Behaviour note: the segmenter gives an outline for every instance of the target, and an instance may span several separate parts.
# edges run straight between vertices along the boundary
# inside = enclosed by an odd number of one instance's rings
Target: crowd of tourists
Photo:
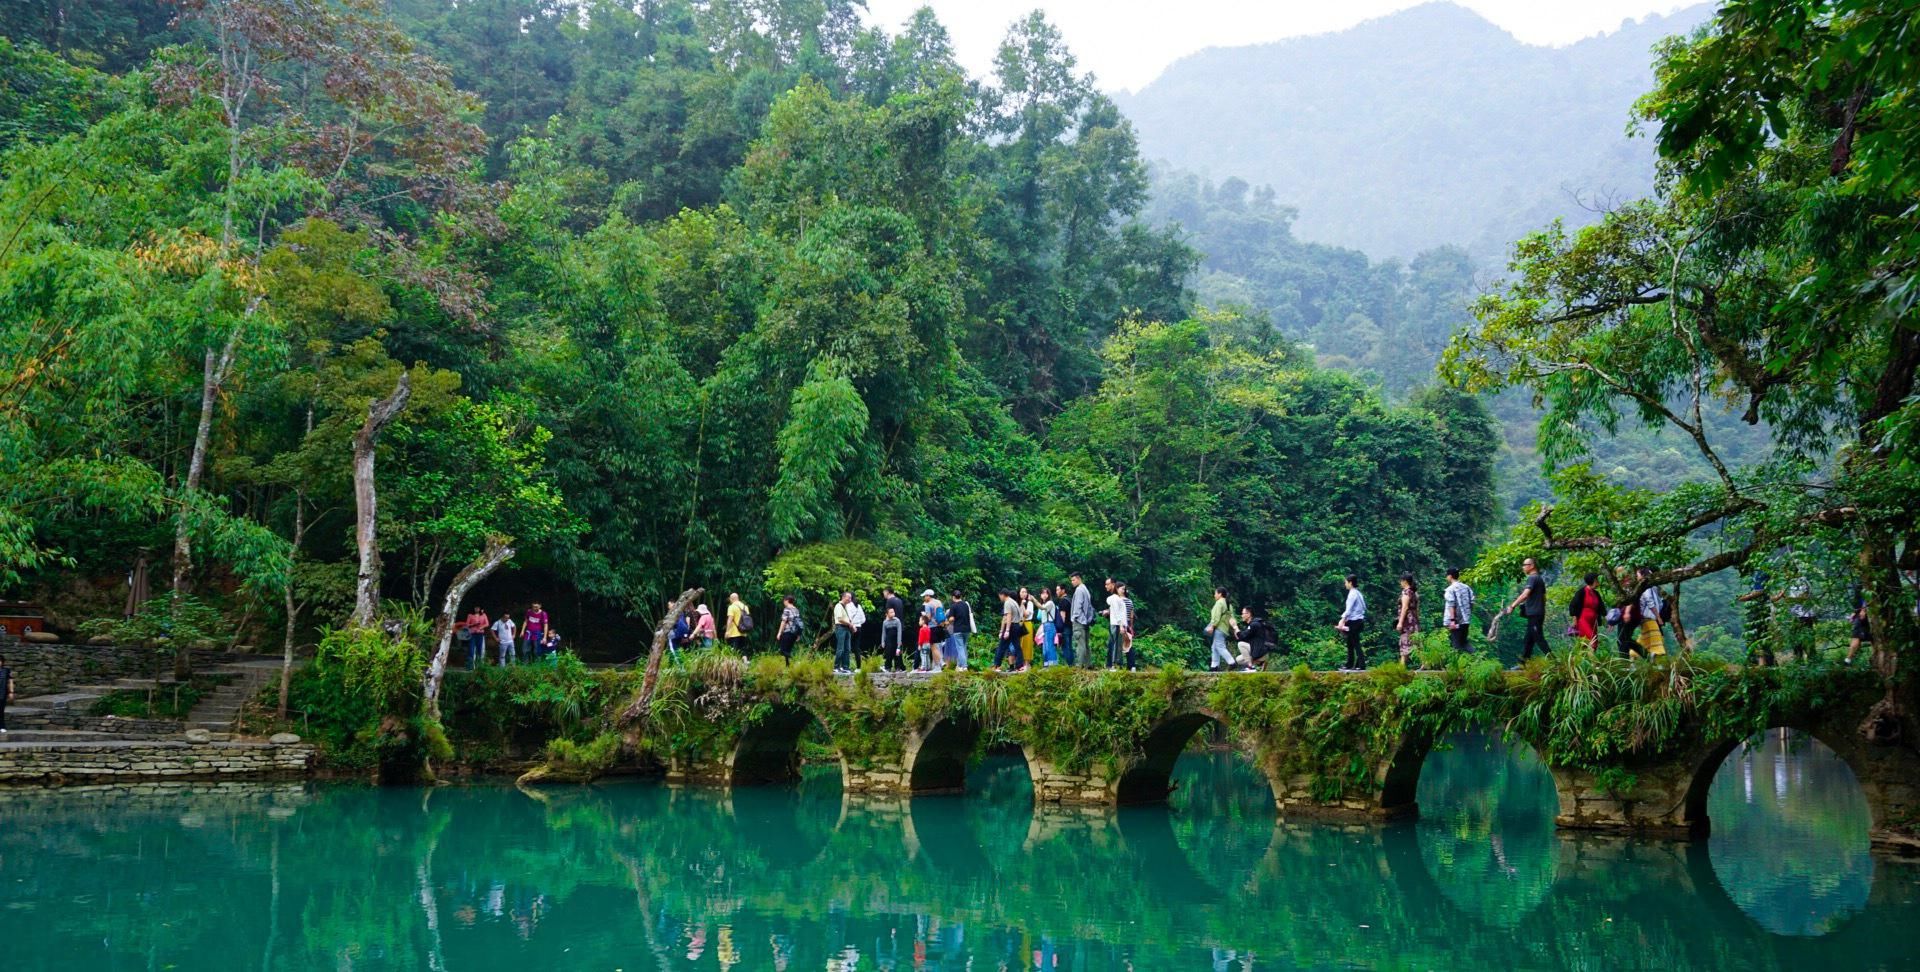
[[[851,674],[862,656],[877,655],[884,670],[925,672],[949,667],[967,669],[980,648],[991,645],[990,665],[1014,673],[1054,665],[1133,670],[1142,666],[1135,642],[1139,619],[1125,582],[1105,577],[1098,599],[1079,573],[1065,583],[997,590],[984,607],[977,607],[957,588],[943,598],[933,588],[922,590],[913,606],[893,587],[884,588],[875,604],[863,604],[852,591],[841,591],[827,618],[836,674]],[[1569,601],[1567,637],[1591,650],[1599,647],[1604,626],[1616,628],[1621,655],[1652,656],[1666,654],[1664,627],[1671,623],[1671,606],[1655,585],[1609,607],[1590,573]],[[1203,634],[1212,671],[1255,671],[1285,654],[1273,625],[1250,606],[1232,609],[1227,589],[1217,586]],[[722,622],[705,603],[675,617],[668,644],[675,651],[724,643],[750,655],[755,621],[738,592],[728,594]],[[1503,618],[1516,612],[1525,624],[1521,660],[1550,651],[1546,635],[1547,585],[1534,560],[1528,558],[1519,594],[1494,616],[1486,636],[1492,641]],[[1369,666],[1363,636],[1369,625],[1368,604],[1357,575],[1347,575],[1334,628],[1345,643],[1346,657],[1340,671],[1360,671]],[[1476,595],[1457,569],[1447,570],[1439,620],[1455,651],[1470,652]],[[1421,593],[1415,575],[1401,574],[1392,630],[1398,635],[1400,662],[1410,663],[1422,625]],[[794,596],[783,597],[773,643],[787,660],[811,627]],[[1107,621],[1104,646],[1090,645],[1096,618]]]
[[[883,588],[876,603],[865,605],[850,591],[841,591],[828,617],[836,673],[851,674],[860,656],[877,653],[883,668],[895,671],[930,671],[949,667],[967,669],[976,657],[976,646],[992,645],[991,665],[1013,672],[1058,665],[1136,669],[1142,665],[1134,643],[1137,619],[1126,583],[1106,577],[1098,600],[1081,574],[1074,574],[1064,583],[999,590],[978,607],[956,588],[943,597],[934,588],[923,589],[913,605],[894,587]],[[668,644],[676,650],[724,642],[747,654],[755,621],[739,593],[729,593],[722,626],[706,603],[674,618]],[[810,626],[794,596],[783,597],[774,640],[779,654],[789,659]],[[1108,621],[1105,646],[1089,644],[1096,617]]]
[[[921,590],[914,605],[890,586],[869,606],[850,591],[841,591],[827,618],[835,673],[850,674],[862,658],[876,654],[885,670],[926,672],[951,667],[966,670],[991,645],[990,665],[1013,673],[1057,665],[1133,670],[1143,666],[1135,642],[1139,619],[1126,583],[1107,576],[1097,596],[1078,572],[1063,583],[997,590],[978,607],[956,588],[943,597],[933,588]],[[1668,631],[1675,624],[1673,603],[1644,566],[1633,573],[1637,591],[1610,600],[1598,589],[1599,574],[1588,573],[1567,600],[1564,638],[1570,646],[1598,652],[1611,628],[1614,649],[1622,658],[1666,655]],[[1227,588],[1217,586],[1202,635],[1213,671],[1255,671],[1286,655],[1274,626],[1253,607],[1231,608]],[[468,669],[484,664],[491,644],[501,665],[546,659],[560,650],[561,636],[537,601],[517,624],[509,611],[493,619],[477,604],[455,629],[466,641]],[[1744,602],[1752,662],[1775,664],[1774,639],[1765,636],[1769,609],[1778,603],[1786,620],[1784,644],[1804,658],[1811,649],[1816,613],[1805,581],[1769,594],[1766,574],[1756,572]],[[704,602],[674,617],[668,646],[676,651],[725,643],[743,654],[751,654],[756,620],[738,592],[730,593],[719,617]],[[1490,618],[1483,637],[1496,642],[1502,621],[1516,613],[1524,626],[1519,661],[1552,651],[1547,634],[1549,586],[1533,558],[1524,559],[1518,593]],[[1333,627],[1346,647],[1341,671],[1362,671],[1369,665],[1364,636],[1371,622],[1359,575],[1347,574]],[[1456,568],[1447,570],[1440,596],[1439,622],[1455,652],[1472,652],[1477,594]],[[1400,574],[1391,631],[1397,635],[1399,662],[1414,665],[1423,623],[1422,594],[1416,576]],[[788,661],[811,628],[794,596],[783,597],[772,642]],[[1865,598],[1856,591],[1849,616],[1853,634],[1844,660],[1851,664],[1862,646],[1872,644]],[[1091,645],[1096,620],[1106,620],[1103,645]]]
[[[472,605],[466,618],[455,626],[465,643],[467,667],[471,670],[486,663],[488,644],[494,645],[499,665],[514,665],[522,661],[535,662],[553,657],[560,650],[562,639],[540,602],[533,602],[523,615],[523,621],[516,623],[510,612],[504,610],[498,618],[491,618],[482,606]]]

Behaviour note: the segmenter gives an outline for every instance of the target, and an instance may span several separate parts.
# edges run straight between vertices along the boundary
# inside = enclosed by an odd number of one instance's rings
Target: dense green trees
[[[10,147],[0,188],[0,306],[4,306],[0,566],[13,588],[53,595],[71,572],[111,575],[140,548],[177,547],[180,582],[290,645],[347,616],[356,584],[352,440],[404,372],[410,394],[375,441],[381,592],[425,615],[510,546],[556,607],[574,598],[647,620],[685,586],[764,597],[905,580],[971,589],[1111,572],[1130,578],[1149,625],[1187,624],[1213,582],[1226,581],[1294,627],[1320,627],[1342,572],[1382,576],[1466,558],[1490,515],[1492,434],[1476,402],[1440,392],[1391,408],[1360,383],[1325,371],[1262,322],[1191,314],[1192,248],[1141,221],[1148,183],[1128,123],[1075,65],[1056,29],[1036,14],[1013,25],[992,79],[965,78],[937,21],[922,11],[896,36],[862,28],[846,2],[395,3],[391,22],[364,4],[192,3],[165,47],[123,66],[128,39],[109,33],[0,48],[0,125]],[[581,630],[563,616],[575,644],[623,645],[623,632]]]

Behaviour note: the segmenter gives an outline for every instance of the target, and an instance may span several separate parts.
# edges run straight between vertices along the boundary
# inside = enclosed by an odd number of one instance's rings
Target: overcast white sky
[[[1416,0],[1148,0],[868,0],[869,20],[894,32],[920,6],[932,6],[951,34],[962,65],[978,77],[990,74],[993,56],[1009,25],[1038,6],[1061,29],[1082,70],[1092,70],[1105,90],[1138,90],[1179,57],[1208,47],[1245,45],[1340,30],[1372,18],[1417,5]],[[1557,46],[1618,27],[1623,20],[1680,9],[1698,0],[1456,0],[1529,43]]]

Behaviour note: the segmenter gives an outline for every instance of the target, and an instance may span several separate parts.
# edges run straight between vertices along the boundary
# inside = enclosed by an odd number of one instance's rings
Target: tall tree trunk
[[[436,722],[440,720],[439,695],[449,654],[454,625],[458,610],[468,590],[514,556],[516,550],[503,539],[493,538],[479,557],[462,569],[453,579],[446,593],[434,632],[436,649],[425,676],[423,693],[428,716]]]
[[[202,394],[197,427],[181,501],[186,504],[200,490],[207,462],[214,408],[221,388],[230,373],[239,338],[239,329],[235,328],[218,354],[209,348],[204,356]],[[193,559],[191,517],[184,507],[176,518],[176,534],[172,562],[171,595],[172,605],[176,610],[181,598],[189,593]],[[184,681],[192,675],[191,645],[175,644],[174,673],[176,680]]]
[[[650,711],[651,702],[657,686],[660,665],[676,619],[696,604],[704,594],[704,588],[692,588],[684,591],[665,614],[656,629],[650,649],[641,687],[624,711],[622,717],[623,722],[630,723],[642,718]]]
[[[290,575],[284,591],[284,606],[286,622],[283,650],[283,662],[278,693],[277,718],[284,721],[288,715],[288,697],[290,690],[291,668],[294,654],[297,625],[298,604],[295,597],[293,579]],[[303,542],[306,523],[304,516],[304,485],[295,487],[295,517],[290,558],[297,559]],[[314,407],[310,401],[305,410],[305,436],[311,436],[313,429]]]
[[[283,663],[280,676],[277,715],[281,721],[287,718],[291,671],[295,648],[298,606],[295,598],[293,582],[291,576],[284,590],[285,634],[283,645]],[[292,557],[297,559],[304,537],[305,528],[304,509],[304,488],[298,488],[295,497],[295,519],[292,540]]]
[[[405,407],[411,395],[410,374],[403,370],[392,393],[386,398],[370,403],[367,418],[353,440],[353,480],[356,508],[355,534],[358,554],[355,606],[349,623],[354,627],[368,627],[373,624],[378,611],[380,571],[377,530],[375,479],[375,447],[379,434]]]

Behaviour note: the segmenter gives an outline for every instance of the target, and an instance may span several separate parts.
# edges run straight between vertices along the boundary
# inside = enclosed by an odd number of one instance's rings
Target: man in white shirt
[[[516,642],[517,628],[509,613],[505,613],[493,624],[492,629],[498,643],[502,665],[517,663]]]
[[[843,592],[833,611],[833,630],[835,642],[835,674],[850,674],[853,637],[866,620],[863,609],[855,601],[851,592]]]
[[[1446,572],[1449,582],[1443,593],[1443,626],[1448,630],[1452,647],[1456,652],[1465,653],[1470,650],[1469,639],[1474,591],[1460,580],[1460,568],[1451,568]]]
[[[1366,615],[1365,599],[1357,587],[1357,575],[1350,574],[1345,577],[1346,594],[1342,613],[1336,629],[1344,633],[1347,653],[1346,664],[1342,671],[1363,671],[1366,667],[1366,660],[1360,645],[1360,634],[1365,625]]]

